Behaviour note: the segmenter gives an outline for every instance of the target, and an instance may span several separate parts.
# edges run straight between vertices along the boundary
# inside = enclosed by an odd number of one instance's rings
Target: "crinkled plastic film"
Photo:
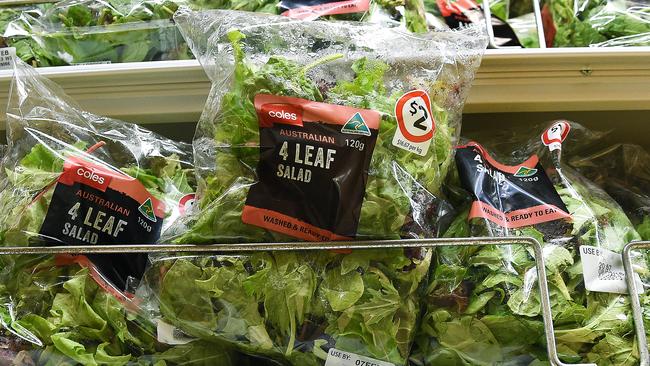
[[[49,3],[45,3],[41,4],[12,5],[0,5],[0,47],[6,47],[7,45],[4,39],[3,35],[5,32],[7,25],[12,21],[18,19],[23,12],[29,13],[36,17],[40,16],[44,10],[45,10],[52,5]]]
[[[178,6],[175,2],[161,0],[125,2],[108,2],[96,0],[69,0],[57,3],[40,14],[24,13],[8,25],[4,35],[7,45],[17,48],[17,55],[24,61],[36,66],[53,66],[95,63],[111,63],[185,59],[191,58],[191,54],[171,19]]]
[[[156,242],[161,232],[183,230],[177,219],[185,213],[183,204],[192,199],[195,185],[190,145],[166,139],[136,125],[92,114],[82,110],[58,87],[18,59],[14,59],[14,73],[7,115],[7,145],[2,161],[0,204],[0,242],[2,246],[130,244]],[[126,306],[134,302],[133,295],[148,263],[147,255],[118,253],[107,256],[61,256],[47,259],[48,266],[43,271],[63,272],[71,276],[82,267],[106,296]],[[26,281],[36,274],[38,264],[27,258],[6,256],[2,272],[6,279],[0,282],[7,292],[0,308],[10,316],[16,307],[39,305],[10,292],[23,290],[17,282],[24,275]],[[35,337],[39,339],[51,333],[43,333]],[[34,297],[39,296],[33,285],[32,290]],[[70,266],[78,270],[62,268]]]
[[[569,164],[603,188],[622,206],[628,216],[637,227],[637,231],[641,236],[643,240],[650,240],[650,192],[650,167],[648,163],[650,159],[650,153],[640,145],[626,144],[617,144],[595,152],[587,152],[579,156],[572,156]]]
[[[319,18],[337,20],[367,21],[393,27],[399,25],[415,32],[423,32],[427,30],[422,0],[409,0],[393,2],[379,2],[368,0],[352,0],[340,2],[287,1],[269,1],[233,2],[229,1],[143,0],[122,1],[112,0],[65,0],[50,6],[38,6],[44,10],[24,11],[20,10],[0,16],[0,25],[6,16],[8,24],[0,26],[4,41],[8,46],[15,47],[20,58],[34,66],[53,66],[98,63],[112,63],[190,59],[192,55],[171,18],[179,5],[187,5],[195,9],[230,9],[254,12],[280,14],[295,18],[311,20]],[[289,14],[289,6],[294,13]]]
[[[568,166],[564,146],[569,147],[571,139],[566,137],[560,148],[550,151],[538,134],[526,144],[517,139],[495,140],[497,149],[468,144],[476,153],[488,170],[477,182],[474,194],[484,197],[482,179],[501,176],[493,201],[498,203],[495,210],[485,206],[483,199],[472,198],[473,204],[461,213],[445,235],[450,237],[523,235],[537,238],[544,247],[544,255],[559,359],[566,363],[594,363],[600,365],[633,365],[638,363],[639,354],[635,342],[631,311],[620,254],[628,242],[640,238],[618,204],[601,189]],[[491,364],[512,360],[521,365],[545,361],[543,334],[535,292],[531,292],[538,280],[530,268],[531,255],[520,248],[482,248],[475,251],[439,252],[433,261],[430,285],[425,298],[429,308],[424,318],[416,354],[421,364],[436,365],[454,365],[464,362],[474,364]],[[504,211],[513,194],[517,192],[534,202],[547,204],[545,194],[539,187],[527,192],[514,183],[518,176],[543,181],[538,169],[543,169],[570,215],[569,217],[517,225],[513,216],[504,224],[498,224],[485,216],[468,214],[477,206],[492,213],[502,210],[505,216],[513,211]],[[549,127],[564,123],[584,136],[585,130],[576,124],[557,120]],[[603,279],[618,281],[618,289],[600,287]],[[506,174],[507,164],[515,164],[514,176]],[[541,165],[528,164],[533,153],[537,156]],[[594,278],[582,271],[598,272]],[[590,282],[591,290],[586,290],[587,276]],[[519,214],[529,220],[533,217]]]
[[[588,47],[647,46],[650,35],[650,7],[647,2],[634,0],[580,0],[574,7],[574,0],[546,0],[548,14],[550,23],[546,25],[547,40],[554,47]]]
[[[40,366],[56,364],[75,365],[154,365],[158,366],[189,365],[206,366],[210,365],[237,366],[268,365],[264,361],[243,355],[226,345],[202,340],[184,338],[177,334],[175,339],[172,326],[161,327],[157,319],[150,317],[151,312],[141,305],[140,301],[126,305],[98,286],[87,269],[76,265],[61,265],[58,257],[47,255],[1,255],[0,260],[2,264],[0,294],[3,305],[0,309],[0,326],[3,330],[0,340],[3,345],[0,360],[3,364]]]
[[[332,348],[396,365],[406,365],[415,330],[419,309],[419,293],[428,272],[432,250],[420,248],[409,249],[395,248],[391,249],[359,249],[346,253],[331,251],[287,251],[244,253],[240,255],[157,255],[152,257],[153,264],[146,274],[148,308],[154,309],[153,315],[181,330],[188,337],[205,341],[228,344],[247,354],[265,357],[283,364],[301,366],[324,365]]]
[[[175,19],[191,48],[212,80],[213,86],[199,123],[194,141],[195,159],[199,178],[199,215],[192,220],[192,227],[186,235],[173,239],[179,242],[252,242],[288,240],[286,235],[242,223],[242,216],[249,189],[259,182],[257,176],[260,151],[273,146],[260,144],[260,125],[253,102],[258,94],[301,99],[304,105],[317,103],[375,111],[380,117],[378,134],[368,171],[350,170],[350,174],[367,174],[357,230],[345,232],[343,236],[358,238],[435,237],[439,230],[439,218],[445,215],[447,207],[440,199],[440,186],[452,162],[452,147],[458,136],[462,107],[487,40],[478,27],[458,32],[444,32],[415,35],[377,25],[323,22],[300,22],[280,17],[227,11],[195,12],[181,9]],[[416,89],[428,92],[436,128],[429,148],[424,157],[392,145],[396,133],[395,106],[401,95]],[[300,210],[313,210],[314,196],[303,199]],[[332,191],[326,191],[316,200],[340,200]]]
[[[650,156],[647,150],[638,145],[628,144],[617,144],[598,151],[586,153],[580,156],[573,156],[569,164],[604,188],[623,208],[643,240],[650,241],[650,192],[650,170],[648,163]],[[639,248],[631,251],[631,260],[633,272],[640,277],[641,283],[637,285],[646,333],[650,330],[650,300],[648,293],[650,287],[649,254],[648,250]]]

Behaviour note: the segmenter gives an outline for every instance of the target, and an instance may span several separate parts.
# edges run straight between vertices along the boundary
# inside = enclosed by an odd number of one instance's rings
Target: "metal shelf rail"
[[[326,250],[394,248],[435,248],[445,246],[480,246],[495,245],[499,246],[518,245],[532,247],[536,262],[537,278],[546,278],[546,271],[543,256],[543,250],[540,242],[533,238],[527,237],[507,237],[503,238],[473,238],[451,239],[426,239],[375,241],[320,242],[272,243],[248,244],[194,245],[115,245],[93,246],[9,247],[0,247],[0,255],[58,254],[98,254],[121,253],[166,253],[171,252],[194,253],[236,253],[258,251]],[[538,281],[548,356],[553,366],[568,366],[559,359],[556,346],[547,281]],[[597,366],[593,364],[571,364],[581,366]]]
[[[626,275],[627,286],[628,286],[635,330],[637,338],[640,356],[640,366],[646,366],[650,365],[650,354],[648,349],[646,332],[643,320],[643,311],[641,307],[639,296],[640,294],[636,278],[636,274],[632,260],[633,251],[641,249],[650,249],[650,241],[635,241],[626,245],[623,251],[623,263]]]

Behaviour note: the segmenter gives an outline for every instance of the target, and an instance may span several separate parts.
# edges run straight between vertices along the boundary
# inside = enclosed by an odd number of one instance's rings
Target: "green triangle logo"
[[[538,170],[534,168],[530,168],[523,166],[521,166],[514,175],[516,177],[528,177],[532,176],[537,173]]]
[[[358,111],[357,113],[348,120],[342,128],[341,131],[342,133],[368,136],[372,136],[369,128],[362,117]]]
[[[147,198],[147,200],[139,206],[138,211],[143,215],[149,220],[153,222],[157,222],[157,219],[154,213],[153,202],[152,204],[151,198]]]

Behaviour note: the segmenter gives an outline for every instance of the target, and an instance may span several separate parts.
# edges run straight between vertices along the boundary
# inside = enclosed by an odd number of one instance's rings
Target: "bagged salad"
[[[0,308],[0,364],[34,366],[67,365],[96,366],[100,365],[177,366],[183,365],[202,366],[253,366],[272,365],[266,361],[246,356],[224,345],[199,340],[187,339],[171,333],[172,327],[149,317],[149,313],[133,302],[127,306],[96,283],[89,269],[76,264],[62,265],[60,258],[46,255],[32,255],[10,256],[2,255],[0,259],[0,300],[3,304]]]
[[[568,163],[573,167],[605,189],[624,209],[629,218],[635,225],[637,231],[643,240],[650,240],[650,164],[650,153],[640,145],[626,144],[617,144],[596,152],[579,156],[573,156]]]
[[[203,342],[225,343],[244,353],[274,360],[282,365],[311,366],[360,364],[406,366],[419,313],[420,287],[425,281],[431,258],[430,249],[360,249],[344,253],[323,250],[259,252],[236,255],[184,256],[155,256],[146,277],[148,308],[157,309],[151,315],[174,327],[190,339]]]
[[[190,59],[191,54],[171,19],[178,6],[175,2],[168,0],[107,1],[100,0],[64,0],[53,5],[38,15],[24,11],[19,18],[8,24],[4,36],[6,44],[16,48],[17,55],[24,61],[36,66],[53,66],[96,63],[109,63],[151,61],[173,59]]]
[[[187,10],[177,13],[175,20],[212,81],[213,86],[199,123],[194,142],[195,158],[199,180],[196,215],[188,222],[191,230],[174,240],[180,243],[263,242],[286,240],[322,241],[326,240],[415,237],[437,237],[440,220],[449,211],[439,197],[441,183],[452,163],[453,146],[459,131],[462,105],[486,44],[480,29],[470,28],[457,32],[442,32],[417,35],[372,24],[292,21],[286,18],[229,11],[195,12]]]
[[[2,162],[0,202],[0,242],[5,246],[56,245],[85,245],[153,243],[161,233],[172,229],[184,210],[190,210],[194,192],[190,145],[166,139],[135,125],[95,115],[82,110],[54,84],[20,61],[15,60],[7,123],[8,144]],[[0,340],[3,344],[0,362],[19,365],[216,365],[264,365],[264,361],[240,354],[227,345],[179,336],[170,325],[150,316],[152,310],[146,307],[146,288],[139,283],[149,262],[145,254],[123,254],[67,255],[0,255]]]
[[[171,230],[182,230],[181,226],[172,225],[190,208],[194,198],[194,177],[191,148],[188,144],[171,141],[135,125],[95,115],[82,110],[57,86],[37,73],[22,61],[14,59],[14,74],[7,112],[7,149],[2,161],[0,203],[0,243],[6,246],[62,245],[145,244],[156,243],[161,234]],[[147,263],[146,254],[116,254],[109,256],[74,257],[65,259],[89,268],[96,281],[122,301],[129,301]]]
[[[189,59],[192,55],[171,19],[180,5],[186,5],[196,9],[224,9],[279,14],[293,18],[311,20],[319,18],[362,21],[368,21],[393,26],[401,24],[413,32],[423,32],[427,30],[422,0],[381,1],[369,0],[322,1],[265,0],[261,1],[160,0],[64,0],[48,7],[38,6],[44,10],[38,12],[17,10],[10,13],[0,10],[0,27],[6,44],[16,49],[19,58],[35,66],[53,66],[96,63],[110,63]]]
[[[542,135],[521,146],[512,146],[509,154],[493,155],[490,150],[475,142],[469,142],[455,149],[460,185],[470,193],[471,202],[451,226],[445,237],[521,235],[536,238],[543,246],[557,347],[560,359],[567,363],[593,362],[599,365],[636,365],[640,356],[635,341],[625,278],[620,254],[626,243],[639,238],[633,226],[620,207],[602,190],[569,167],[562,156],[564,143],[574,124],[564,121],[556,121]],[[432,273],[426,299],[428,310],[422,321],[417,362],[427,365],[491,365],[507,361],[514,365],[530,365],[547,360],[546,349],[534,260],[529,251],[514,247],[448,248],[439,251],[432,262]]]
[[[515,12],[520,11],[521,5],[512,7],[512,15],[510,0],[498,0],[490,2],[491,17],[490,24],[494,33],[494,46],[501,47],[532,47],[536,37],[536,26],[532,12],[532,3],[528,4],[529,15],[523,18],[518,18]],[[482,0],[426,0],[425,7],[431,17],[442,19],[452,30],[472,24],[485,24],[485,15]]]
[[[628,46],[645,46],[650,45],[650,6],[646,0],[546,0],[543,13],[545,20],[545,33],[548,47],[580,47],[591,46],[595,47]]]

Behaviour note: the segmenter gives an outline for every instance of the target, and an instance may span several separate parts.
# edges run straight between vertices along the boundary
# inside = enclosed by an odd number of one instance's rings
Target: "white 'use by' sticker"
[[[591,246],[580,246],[580,253],[582,264],[585,287],[588,291],[626,294],[628,293],[625,273],[621,254],[605,249]],[[637,274],[636,279],[638,292],[643,292],[643,287]]]

